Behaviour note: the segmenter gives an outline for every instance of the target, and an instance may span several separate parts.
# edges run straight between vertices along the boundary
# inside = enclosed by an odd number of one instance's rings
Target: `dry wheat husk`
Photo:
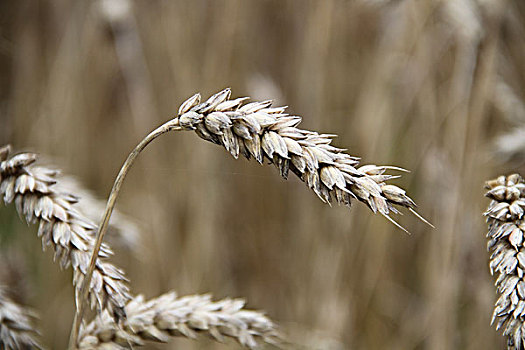
[[[223,341],[225,337],[232,337],[245,347],[254,348],[261,342],[275,344],[278,338],[275,324],[262,313],[244,309],[244,301],[240,299],[226,299],[218,301],[212,301],[210,295],[192,295],[178,298],[174,291],[148,301],[141,295],[134,298],[127,304],[125,309],[127,317],[119,326],[107,312],[100,314],[90,323],[82,327],[80,334],[79,350],[120,349],[131,349],[137,346],[145,345],[145,341],[168,342],[172,336],[181,336],[194,339],[200,333],[206,334],[218,341]]]
[[[38,236],[42,238],[43,248],[51,246],[54,251],[54,259],[59,262],[62,269],[71,265],[74,271],[74,283],[78,300],[78,292],[88,267],[97,226],[79,212],[76,208],[76,203],[80,200],[75,194],[63,191],[57,183],[58,171],[33,165],[38,157],[32,153],[22,153],[10,157],[10,147],[0,147],[0,194],[5,204],[14,203],[18,212],[28,223],[35,223],[39,225]],[[107,308],[117,316],[122,316],[123,308],[130,297],[124,272],[104,259],[113,254],[108,246],[104,245],[100,253],[89,289],[89,298],[91,306],[100,309]],[[77,307],[81,301],[76,300]]]
[[[5,350],[41,349],[41,347],[35,339],[35,335],[38,333],[32,324],[32,319],[34,318],[34,314],[24,307],[15,303],[6,296],[3,287],[0,285],[0,349]]]
[[[490,271],[497,274],[496,286],[499,297],[495,304],[492,321],[498,329],[503,328],[503,334],[507,337],[508,349],[525,349],[525,281],[524,277],[525,265],[525,255],[524,236],[525,224],[523,216],[525,211],[525,184],[523,178],[517,174],[507,176],[501,176],[486,183],[486,187],[489,191],[485,194],[492,200],[486,212],[488,227],[488,249],[491,253],[490,258]]]
[[[196,94],[187,100],[180,106],[177,117],[181,127],[186,130],[194,130],[199,137],[222,146],[236,158],[241,154],[248,159],[253,158],[261,164],[266,160],[275,165],[283,178],[287,178],[290,172],[295,174],[312,189],[323,202],[330,203],[334,200],[339,204],[350,206],[352,199],[357,199],[367,205],[374,213],[378,212],[397,225],[390,217],[390,213],[399,213],[396,207],[405,207],[417,215],[414,209],[416,205],[406,194],[404,190],[386,182],[399,176],[384,174],[389,169],[404,170],[397,167],[369,165],[359,166],[359,159],[348,154],[344,150],[331,145],[332,138],[337,135],[323,134],[298,128],[301,117],[288,115],[285,111],[285,107],[272,107],[272,101],[245,103],[247,98],[230,99],[231,89],[225,89],[212,96],[204,102],[200,104],[200,94]]]

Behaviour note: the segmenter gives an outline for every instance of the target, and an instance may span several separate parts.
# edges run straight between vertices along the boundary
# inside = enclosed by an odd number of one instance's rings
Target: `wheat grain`
[[[183,336],[189,338],[195,338],[198,333],[204,333],[219,341],[223,341],[224,336],[235,338],[241,345],[252,349],[258,345],[257,340],[273,344],[277,342],[278,338],[274,323],[261,313],[244,309],[244,301],[239,299],[226,299],[214,302],[209,295],[192,295],[179,298],[173,291],[159,297],[149,300],[140,295],[132,299],[125,307],[127,318],[119,327],[107,312],[98,315],[93,321],[82,328],[79,339],[79,350],[114,349],[129,349],[146,344],[145,341],[166,342],[173,336]]]
[[[19,214],[29,223],[39,223],[38,236],[42,238],[43,248],[52,246],[55,260],[58,260],[62,268],[72,265],[74,272],[74,283],[77,293],[77,308],[79,304],[78,292],[88,267],[93,246],[96,226],[74,208],[79,199],[73,194],[61,191],[60,186],[56,185],[58,172],[47,168],[34,166],[37,156],[31,153],[23,153],[9,157],[10,147],[0,147],[0,193],[5,203],[14,203]],[[123,308],[130,297],[124,273],[118,268],[103,260],[113,254],[111,249],[105,244],[99,253],[95,271],[90,284],[89,295],[91,306],[100,309],[108,307],[117,316],[122,316]]]
[[[490,270],[492,274],[497,273],[496,287],[500,296],[496,302],[493,314],[492,323],[496,323],[496,329],[504,328],[503,334],[508,338],[508,349],[525,349],[525,282],[524,278],[525,264],[525,254],[524,237],[525,223],[523,217],[525,210],[525,184],[523,178],[516,173],[507,177],[501,176],[496,179],[487,182],[486,187],[489,191],[485,194],[492,200],[486,212],[488,227],[488,249],[491,253],[490,258]]]
[[[33,326],[31,321],[34,316],[32,312],[14,302],[5,296],[5,292],[2,286],[0,286],[0,349],[5,350],[39,349],[42,349],[34,337],[38,333]]]
[[[252,157],[262,164],[266,158],[277,167],[282,177],[286,179],[290,171],[294,173],[312,189],[323,202],[331,203],[333,199],[340,204],[350,206],[352,197],[367,204],[374,213],[378,212],[397,225],[390,217],[390,213],[398,213],[396,206],[406,207],[426,223],[414,210],[416,205],[401,188],[385,182],[399,176],[385,174],[387,169],[404,170],[399,168],[388,166],[365,165],[358,167],[359,159],[348,154],[344,150],[331,145],[332,138],[337,135],[323,134],[297,128],[302,118],[298,116],[291,116],[285,113],[285,107],[271,107],[272,101],[255,102],[244,104],[247,98],[230,99],[231,89],[225,89],[212,96],[204,102],[200,104],[200,94],[193,95],[180,106],[177,117],[181,127],[186,130],[195,130],[198,136],[206,140],[222,146],[236,158],[242,153],[248,160]]]

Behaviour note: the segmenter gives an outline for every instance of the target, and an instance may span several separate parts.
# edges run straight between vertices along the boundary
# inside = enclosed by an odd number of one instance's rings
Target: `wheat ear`
[[[38,333],[33,326],[31,321],[34,316],[32,312],[14,302],[5,296],[5,292],[0,285],[0,349],[7,350],[35,349],[41,349],[41,347],[35,339],[34,336]]]
[[[87,270],[94,244],[94,234],[97,227],[74,208],[79,199],[73,194],[61,191],[60,186],[56,185],[58,172],[47,168],[34,166],[37,156],[31,153],[23,153],[10,157],[10,146],[0,148],[0,193],[5,203],[14,203],[19,214],[29,223],[39,223],[38,236],[42,238],[43,249],[52,245],[55,260],[58,260],[62,268],[72,265],[74,272],[74,284],[76,288],[76,304],[80,306],[79,290]],[[113,253],[108,246],[104,245],[100,251],[89,289],[89,299],[92,307],[107,308],[118,316],[122,314],[124,306],[130,297],[124,273],[113,265],[104,260]]]
[[[271,107],[272,101],[255,102],[244,104],[246,97],[230,100],[231,89],[225,89],[212,96],[204,102],[200,104],[200,94],[195,94],[182,104],[178,113],[179,124],[185,130],[193,130],[203,139],[222,146],[236,158],[241,154],[248,159],[253,158],[261,164],[267,160],[278,168],[281,176],[286,179],[290,171],[294,173],[311,188],[324,203],[331,203],[333,199],[340,204],[350,206],[352,197],[365,203],[374,213],[378,212],[402,229],[389,215],[398,212],[396,206],[406,207],[426,223],[414,210],[416,205],[406,194],[404,190],[385,181],[398,177],[384,173],[389,169],[404,170],[399,168],[388,166],[365,165],[360,167],[358,158],[349,155],[344,150],[331,145],[332,138],[337,135],[323,134],[297,128],[302,119],[298,116],[291,116],[284,112],[286,107]]]
[[[486,183],[487,192],[486,196],[492,199],[486,212],[488,227],[488,249],[491,253],[490,258],[490,271],[497,274],[496,286],[499,297],[495,304],[492,320],[498,330],[503,327],[503,335],[507,337],[508,349],[525,349],[525,281],[524,277],[525,265],[525,256],[524,237],[525,223],[523,219],[525,207],[525,184],[523,178],[517,174],[508,176],[501,176]]]
[[[79,350],[114,349],[131,349],[135,347],[144,345],[145,341],[166,342],[173,336],[181,336],[194,339],[198,333],[204,333],[219,341],[223,341],[225,337],[232,337],[245,347],[254,348],[258,345],[258,341],[275,344],[278,340],[275,324],[260,312],[243,309],[245,302],[239,299],[226,299],[219,301],[212,301],[210,295],[195,295],[179,297],[172,291],[159,297],[149,300],[140,295],[132,299],[125,307],[127,317],[119,327],[107,312],[101,313],[90,323],[82,327],[79,337]]]

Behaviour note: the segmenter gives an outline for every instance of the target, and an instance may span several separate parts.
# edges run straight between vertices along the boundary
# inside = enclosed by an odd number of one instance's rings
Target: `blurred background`
[[[317,0],[69,1],[61,0],[0,1],[0,144],[10,143],[16,150],[36,151],[67,174],[72,174],[98,197],[105,198],[126,155],[145,134],[175,114],[181,102],[198,91],[204,97],[230,86],[234,95],[273,100],[304,118],[303,128],[340,135],[333,143],[362,158],[363,164],[390,164],[412,170],[394,183],[406,189],[419,206],[419,211],[437,227],[432,230],[409,214],[397,219],[412,233],[410,237],[357,202],[351,209],[325,205],[295,177],[284,182],[273,167],[234,159],[221,148],[203,141],[192,133],[172,133],[159,138],[142,154],[126,181],[118,207],[141,229],[139,248],[116,247],[114,262],[128,271],[133,292],[153,297],[173,289],[181,295],[212,292],[215,298],[245,297],[249,308],[265,310],[279,324],[290,339],[307,349],[504,349],[505,340],[489,325],[496,295],[488,268],[483,211],[489,201],[483,197],[483,181],[501,174],[525,170],[525,2],[478,0]],[[43,343],[50,349],[65,349],[73,315],[71,271],[60,272],[50,252],[42,254],[35,227],[23,224],[11,205],[0,210],[0,277],[17,300],[38,310]],[[235,343],[222,345],[203,338],[198,341],[176,339],[168,345],[148,345],[149,349],[234,349]]]

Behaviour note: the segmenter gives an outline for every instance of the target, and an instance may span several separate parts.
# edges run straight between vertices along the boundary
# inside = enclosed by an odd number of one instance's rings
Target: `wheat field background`
[[[141,228],[139,248],[116,247],[115,262],[127,271],[133,291],[151,297],[174,289],[180,294],[211,293],[216,297],[245,297],[250,308],[263,310],[279,324],[290,340],[308,349],[503,349],[505,340],[489,325],[496,295],[488,267],[483,211],[489,201],[483,197],[483,181],[503,173],[523,171],[525,108],[525,5],[524,1],[426,0],[313,1],[257,0],[132,1],[126,0],[84,1],[0,1],[0,145],[9,143],[17,150],[35,151],[83,183],[101,198],[107,197],[119,168],[132,147],[149,131],[176,114],[179,104],[197,91],[206,96],[230,86],[234,96],[250,96],[257,100],[273,99],[303,117],[303,128],[340,135],[333,143],[362,158],[363,164],[391,164],[412,170],[397,181],[419,205],[419,212],[437,226],[433,230],[408,214],[398,220],[413,234],[409,236],[358,203],[350,209],[325,205],[296,179],[282,180],[274,168],[232,158],[228,153],[187,133],[172,133],[159,138],[143,153],[128,178],[117,206]],[[16,300],[39,311],[42,343],[51,349],[65,349],[73,316],[73,293],[70,270],[59,271],[49,252],[42,255],[35,227],[23,224],[12,206],[0,209],[0,283],[9,286]],[[151,349],[237,349],[235,343],[218,344],[202,337],[197,341],[177,339],[166,345],[147,345]]]

